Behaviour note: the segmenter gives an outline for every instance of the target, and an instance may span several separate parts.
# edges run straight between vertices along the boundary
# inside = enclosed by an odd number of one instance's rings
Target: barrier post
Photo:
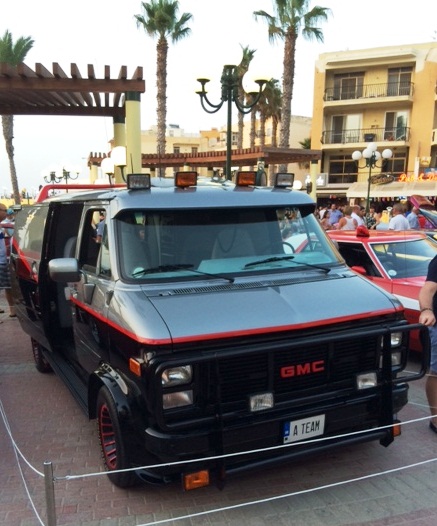
[[[48,526],[56,526],[56,516],[55,499],[54,488],[53,467],[51,462],[47,461],[44,464],[44,470],[45,490]]]

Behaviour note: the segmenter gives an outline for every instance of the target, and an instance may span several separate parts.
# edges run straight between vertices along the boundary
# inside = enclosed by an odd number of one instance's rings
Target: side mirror
[[[48,265],[48,269],[50,278],[55,282],[59,283],[72,282],[80,282],[80,273],[78,265],[78,261],[74,258],[57,258],[50,261]]]

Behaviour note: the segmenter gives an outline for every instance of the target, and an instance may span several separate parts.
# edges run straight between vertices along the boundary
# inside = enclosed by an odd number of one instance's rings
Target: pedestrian
[[[343,211],[344,215],[340,219],[338,223],[337,228],[339,230],[356,230],[356,229],[358,225],[356,219],[353,218],[351,214],[352,214],[352,207],[348,206],[345,206]]]
[[[405,218],[403,207],[401,203],[394,203],[392,210],[392,217],[389,222],[388,229],[390,230],[401,231],[410,229],[410,225],[406,217]]]
[[[411,229],[416,229],[416,230],[421,228],[418,216],[419,214],[419,210],[417,207],[413,207],[410,213],[408,214],[407,219]]]
[[[351,217],[356,220],[357,226],[365,226],[365,222],[363,218],[363,213],[365,209],[359,205],[353,205],[352,210]]]
[[[338,209],[336,204],[332,203],[329,212],[330,210],[330,217],[329,222],[332,228],[333,226],[335,229],[340,219],[343,215],[343,213]]]
[[[437,304],[437,255],[431,261],[429,265],[426,280],[419,293],[419,299],[420,311],[419,322],[428,327],[430,337],[431,349],[431,354],[430,365],[427,377],[425,390],[431,414],[431,419],[429,425],[430,429],[437,434],[437,328],[436,324]]]
[[[6,243],[5,242],[5,233],[3,229],[0,229],[0,290],[4,290],[7,303],[9,307],[9,317],[16,317],[15,309],[11,289],[11,283]],[[5,219],[8,210],[5,205],[0,203],[0,223]],[[0,313],[4,313],[4,309],[0,309]]]

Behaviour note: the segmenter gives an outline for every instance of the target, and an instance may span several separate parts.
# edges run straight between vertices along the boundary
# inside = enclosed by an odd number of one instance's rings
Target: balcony
[[[375,142],[379,143],[388,142],[390,143],[397,142],[404,144],[409,141],[410,133],[410,127],[401,127],[387,128],[364,128],[339,131],[335,130],[327,130],[322,133],[322,144],[327,145],[354,144],[359,145],[363,143]]]
[[[400,98],[410,98],[413,96],[414,88],[414,84],[411,82],[388,82],[390,83],[376,84],[370,84],[353,86],[325,88],[324,99],[325,102],[338,101],[351,101],[359,99],[362,101],[362,99]]]

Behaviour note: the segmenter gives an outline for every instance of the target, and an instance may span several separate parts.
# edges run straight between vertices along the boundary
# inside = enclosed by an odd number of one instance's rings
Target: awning
[[[370,185],[370,199],[381,198],[391,198],[408,197],[417,194],[424,196],[437,196],[437,181],[425,180],[419,180],[421,181],[409,182],[392,182],[387,184],[375,185]],[[359,182],[351,184],[346,193],[347,198],[367,198],[368,188],[368,184],[365,182]]]

